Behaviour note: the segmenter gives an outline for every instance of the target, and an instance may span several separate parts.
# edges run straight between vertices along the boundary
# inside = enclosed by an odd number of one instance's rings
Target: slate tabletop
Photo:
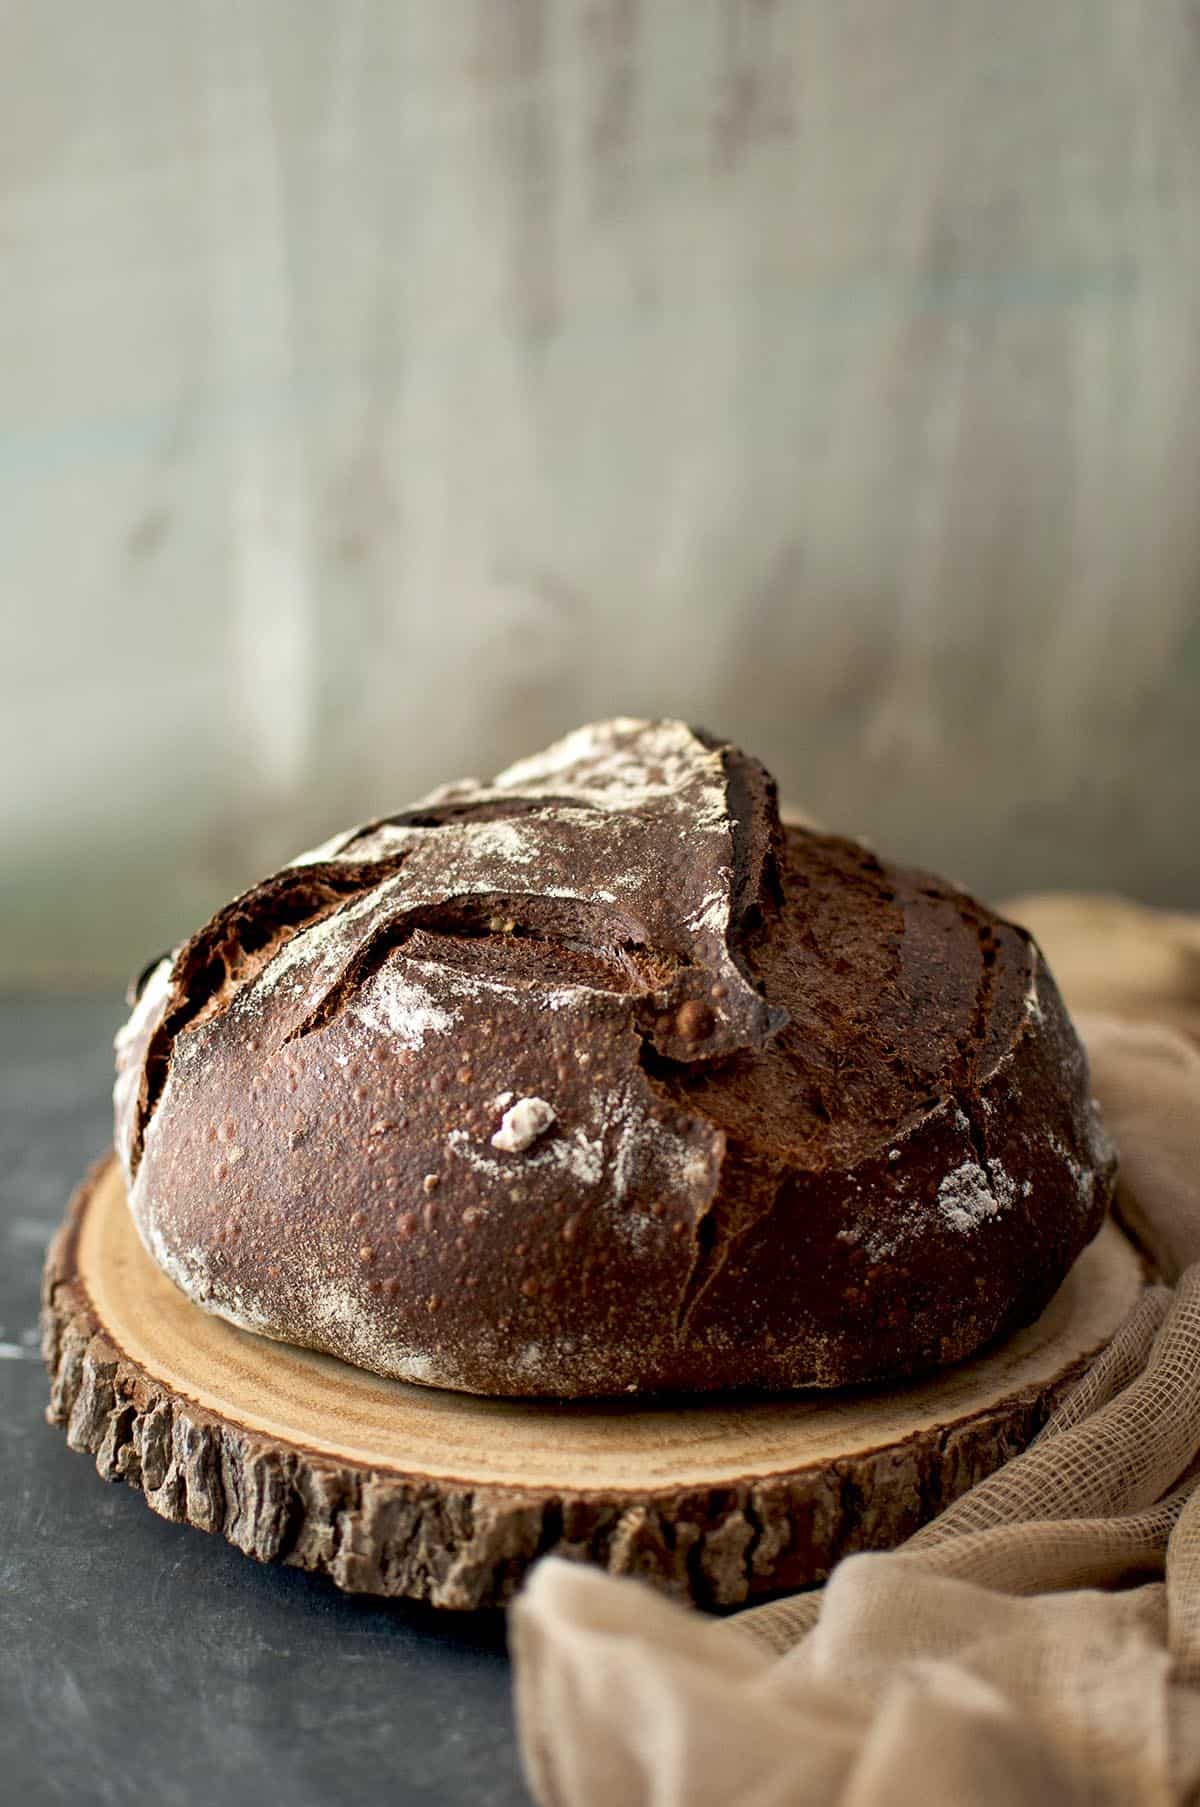
[[[341,1595],[320,1578],[254,1563],[214,1536],[158,1520],[136,1491],[101,1481],[90,1457],[73,1452],[43,1418],[47,1387],[36,1340],[38,1288],[43,1252],[77,1180],[108,1143],[112,1031],[123,1015],[119,997],[0,997],[0,1684],[0,1799],[32,1807],[153,1802],[159,1807],[250,1807],[432,1803],[445,1807],[529,1807],[517,1761],[501,1615],[465,1616]]]

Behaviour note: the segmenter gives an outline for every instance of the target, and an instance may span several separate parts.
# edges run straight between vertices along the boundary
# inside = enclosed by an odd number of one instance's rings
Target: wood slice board
[[[242,1331],[196,1308],[161,1273],[139,1243],[116,1162],[110,1156],[80,1188],[46,1258],[43,1311],[44,1353],[53,1378],[49,1420],[64,1427],[71,1446],[93,1453],[101,1475],[138,1486],[159,1515],[220,1533],[248,1554],[325,1573],[344,1590],[417,1598],[460,1610],[503,1604],[533,1561],[549,1550],[650,1579],[677,1597],[720,1608],[820,1581],[846,1552],[895,1544],[1030,1440],[1065,1388],[1107,1342],[1146,1284],[1141,1259],[1111,1222],[1083,1255],[1041,1319],[1003,1345],[924,1382],[887,1390],[648,1405],[491,1400],[379,1379],[335,1360]]]

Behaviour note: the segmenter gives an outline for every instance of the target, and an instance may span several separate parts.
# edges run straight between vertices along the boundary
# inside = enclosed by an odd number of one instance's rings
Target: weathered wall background
[[[742,737],[810,811],[993,892],[1052,883],[1200,902],[1200,14],[1170,0],[329,0],[223,0],[166,9],[154,0],[4,0],[0,96],[0,834],[0,976],[110,972],[137,964],[283,855],[455,773],[489,769],[585,717],[614,711],[682,713]]]

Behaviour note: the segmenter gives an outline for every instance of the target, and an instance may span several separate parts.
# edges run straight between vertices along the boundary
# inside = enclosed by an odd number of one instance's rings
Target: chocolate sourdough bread
[[[118,1047],[117,1138],[135,1220],[151,1255],[194,1301],[242,1326],[337,1355],[381,1374],[488,1394],[567,1396],[837,1385],[911,1375],[960,1358],[1039,1313],[1104,1217],[1115,1165],[1090,1098],[1085,1057],[1032,939],[947,882],[885,863],[857,842],[779,824],[773,781],[752,758],[681,723],[620,720],[583,729],[486,785],[454,784],[406,812],[340,836],[237,899],[149,974]]]

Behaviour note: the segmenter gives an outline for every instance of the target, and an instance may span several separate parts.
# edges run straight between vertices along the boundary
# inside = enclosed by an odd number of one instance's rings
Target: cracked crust
[[[136,1223],[152,1256],[197,1303],[253,1330],[325,1350],[382,1374],[485,1393],[563,1396],[836,1385],[912,1375],[958,1359],[1038,1314],[1104,1216],[1115,1166],[1090,1100],[1085,1057],[1033,941],[949,884],[886,864],[856,842],[780,826],[770,776],[737,749],[675,723],[617,722],[586,729],[486,785],[454,785],[406,813],[345,834],[237,900],[150,975],[119,1046],[117,1137]],[[555,1121],[530,1147],[509,1153],[491,1142],[510,1102],[545,1100]]]

